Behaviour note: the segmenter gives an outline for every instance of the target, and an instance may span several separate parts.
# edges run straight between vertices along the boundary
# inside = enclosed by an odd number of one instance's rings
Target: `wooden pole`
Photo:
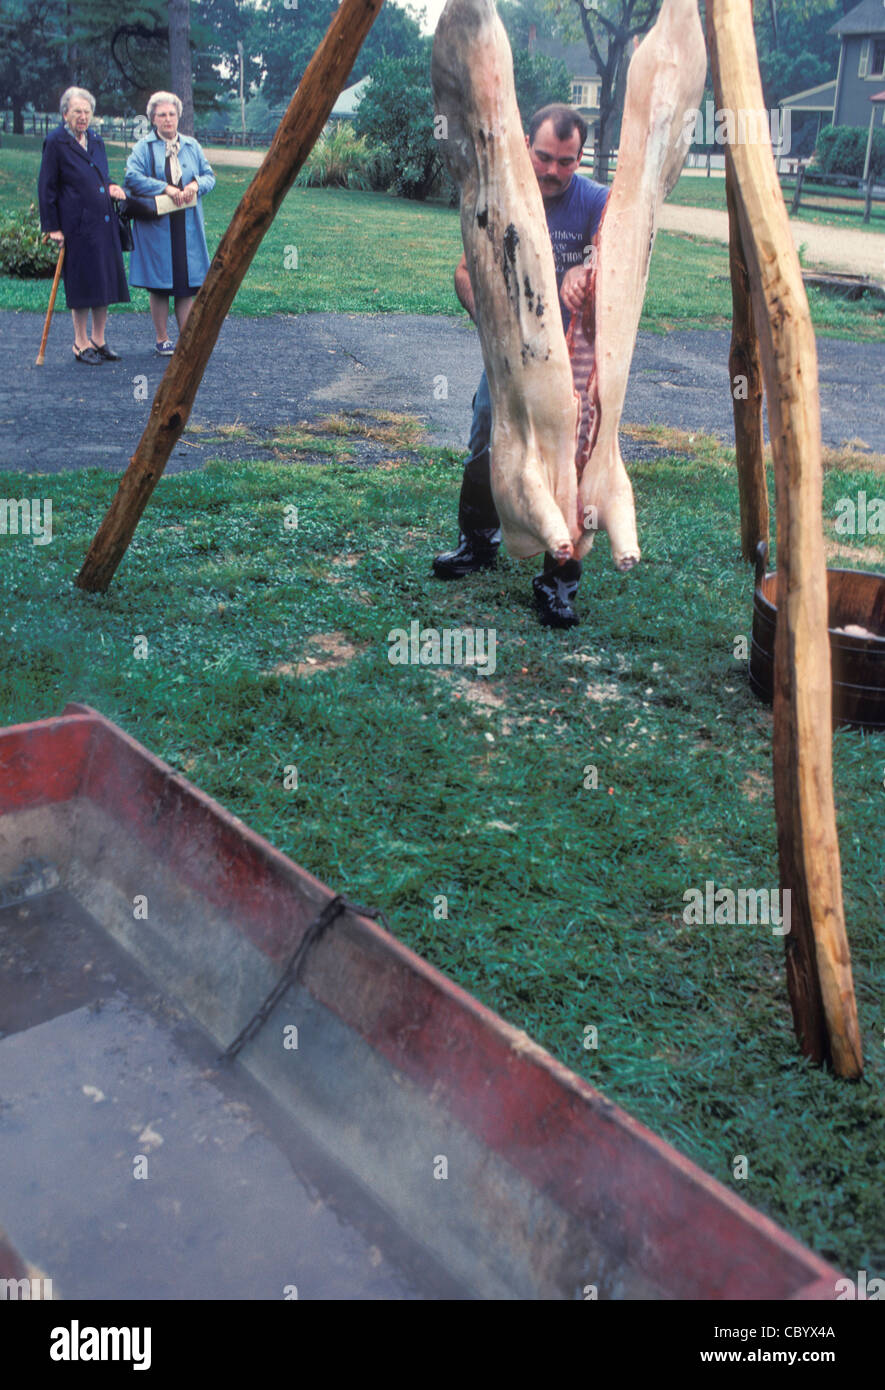
[[[745,560],[754,562],[759,542],[769,542],[769,508],[763,449],[762,405],[763,385],[758,341],[754,319],[748,269],[741,237],[732,163],[726,158],[726,195],[729,217],[729,254],[733,309],[733,321],[729,357],[729,369],[733,409],[739,494],[742,552]],[[716,92],[717,109],[722,109],[721,93]]]
[[[862,1073],[862,1054],[843,911],[832,777],[831,682],[826,574],[822,526],[822,468],[816,349],[803,283],[770,145],[737,140],[726,151],[733,164],[742,242],[747,258],[764,375],[776,477],[778,610],[775,651],[773,764],[781,888],[790,892],[790,931],[785,937],[788,983],[795,1027],[803,1052],[817,1061],[831,1059],[838,1076],[857,1077]],[[709,0],[711,63],[724,108],[734,114],[765,110],[749,0]]]
[[[45,360],[45,352],[59,283],[65,255],[65,245],[63,241],[59,250],[42,337],[35,365],[43,365]],[[49,238],[43,237],[44,243]]]
[[[263,162],[237,208],[200,289],[153,402],[148,423],[110,507],[92,543],[75,583],[84,590],[106,592],[173,448],[185,426],[220,328],[256,251],[289,188],[323,128],[383,0],[342,0],[292,99]]]

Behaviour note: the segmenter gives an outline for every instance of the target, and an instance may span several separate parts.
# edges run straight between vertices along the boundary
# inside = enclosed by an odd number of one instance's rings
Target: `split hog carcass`
[[[617,569],[630,569],[640,558],[632,490],[618,447],[618,430],[654,237],[658,206],[674,183],[685,159],[685,113],[700,101],[707,64],[695,0],[665,0],[660,18],[632,59],[617,173],[594,251],[596,260],[581,321],[572,328],[572,362],[562,329],[554,266],[542,200],[526,146],[515,95],[509,45],[492,0],[449,0],[436,31],[431,78],[437,115],[445,118],[444,157],[461,191],[461,227],[492,404],[491,482],[505,540],[512,554],[523,557],[545,549],[559,561],[588,552],[597,526],[607,529]]]
[[[435,111],[447,121],[442,149],[450,171],[461,190],[461,228],[492,404],[491,484],[506,544],[513,555],[528,556],[546,548],[558,559],[570,558],[579,529],[574,461],[578,412],[560,314],[554,266],[540,190],[527,151],[515,95],[509,45],[492,0],[449,0],[438,26],[433,49],[432,76]]]

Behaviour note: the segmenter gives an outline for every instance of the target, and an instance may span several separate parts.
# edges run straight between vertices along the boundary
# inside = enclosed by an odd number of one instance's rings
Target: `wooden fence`
[[[782,177],[781,184],[786,198],[790,188],[794,193],[789,210],[792,216],[801,206],[807,209],[832,213],[843,213],[847,216],[861,215],[864,223],[870,222],[873,202],[885,204],[885,188],[876,186],[876,181],[871,175],[865,183],[860,178],[820,173],[801,165],[794,176]],[[847,203],[863,204],[862,213],[860,207],[843,206]],[[809,199],[829,199],[826,203]]]

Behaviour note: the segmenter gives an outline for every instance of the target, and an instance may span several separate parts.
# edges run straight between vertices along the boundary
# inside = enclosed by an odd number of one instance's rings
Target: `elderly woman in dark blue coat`
[[[71,87],[61,97],[62,124],[45,139],[38,186],[41,225],[54,242],[65,245],[63,275],[67,304],[72,311],[74,330],[74,355],[78,361],[93,366],[119,357],[104,341],[109,304],[130,301],[122,254],[118,221],[113,200],[125,200],[124,190],[110,181],[107,157],[102,139],[89,128],[95,106],[94,97],[82,88]],[[92,336],[87,332],[90,309],[92,313]]]

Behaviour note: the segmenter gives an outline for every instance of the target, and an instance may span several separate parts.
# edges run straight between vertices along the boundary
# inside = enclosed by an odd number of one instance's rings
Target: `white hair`
[[[179,97],[173,93],[165,91],[157,91],[149,98],[146,109],[147,119],[153,123],[154,112],[159,105],[165,103],[170,103],[175,106],[179,119],[182,114],[183,106]]]
[[[94,114],[96,103],[95,98],[88,90],[75,86],[71,86],[62,94],[59,107],[61,116],[64,117],[72,101],[77,99],[81,99],[89,103],[93,114]]]

